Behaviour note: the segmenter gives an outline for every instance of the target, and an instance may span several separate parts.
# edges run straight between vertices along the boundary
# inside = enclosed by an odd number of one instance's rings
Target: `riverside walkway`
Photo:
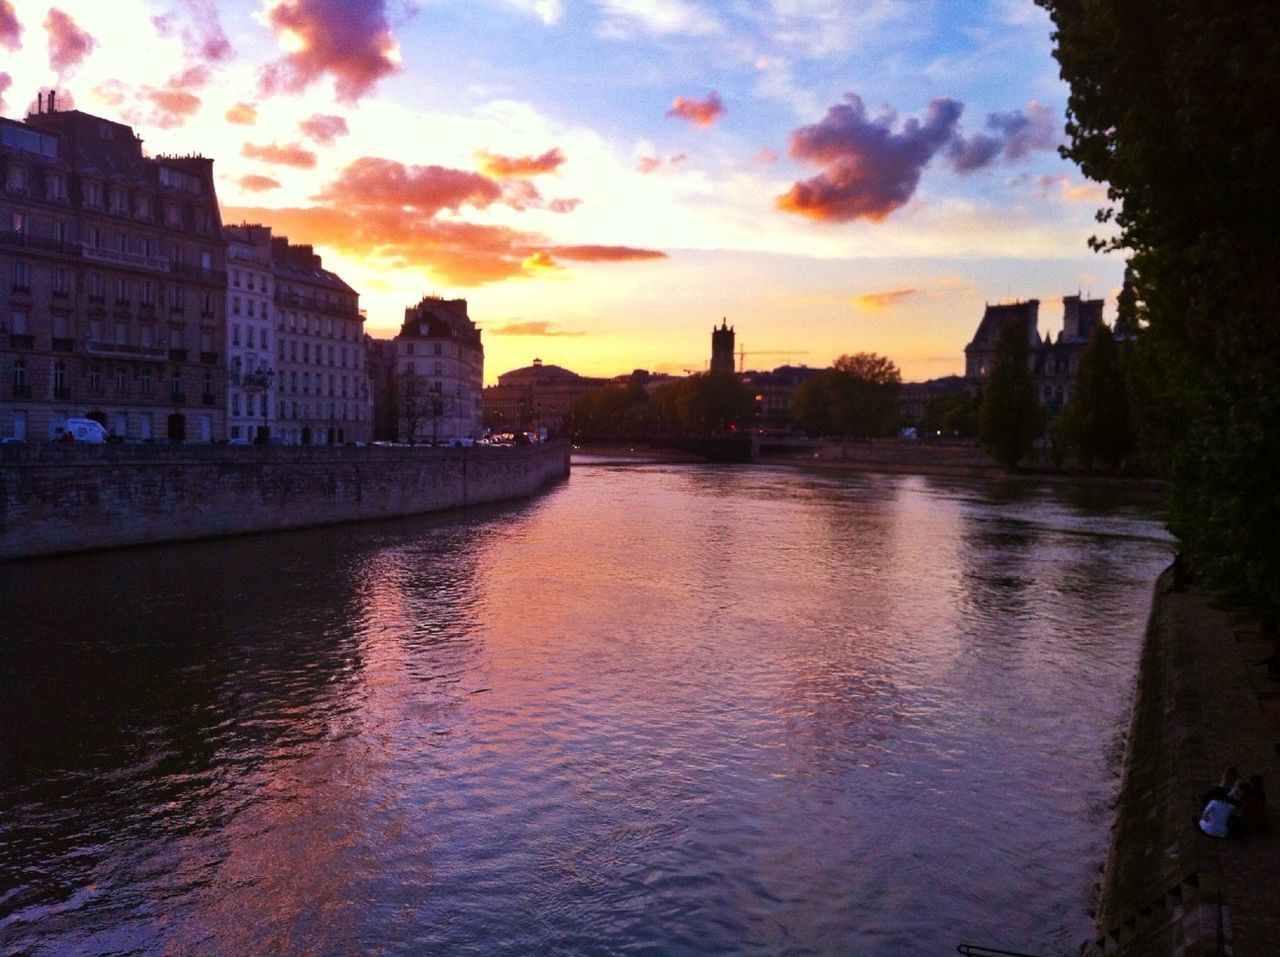
[[[1213,596],[1193,588],[1174,591],[1169,571],[1158,581],[1140,671],[1116,823],[1097,918],[1097,938],[1084,951],[1096,955],[1232,955],[1236,957],[1275,957],[1280,951],[1280,782],[1280,683],[1270,678],[1262,660],[1276,651],[1260,634],[1256,623],[1241,624],[1213,605]],[[1270,829],[1239,839],[1220,840],[1202,834],[1191,823],[1197,795],[1217,782],[1226,766],[1235,764],[1243,775],[1261,774],[1269,791]]]

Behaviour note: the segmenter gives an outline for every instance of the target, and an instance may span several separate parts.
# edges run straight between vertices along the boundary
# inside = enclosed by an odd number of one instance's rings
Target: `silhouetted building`
[[[1027,341],[1029,365],[1040,404],[1051,411],[1061,410],[1070,399],[1071,389],[1078,370],[1079,356],[1094,329],[1103,322],[1103,299],[1084,300],[1078,295],[1063,296],[1063,328],[1054,340],[1047,335],[1041,340],[1037,327],[1039,300],[1033,299],[1009,304],[987,305],[982,319],[970,343],[965,347],[966,377],[973,389],[980,389],[982,380],[990,374],[1000,332],[1012,323],[1018,325]]]
[[[743,384],[752,391],[757,405],[759,427],[771,429],[784,429],[790,426],[792,405],[795,393],[799,386],[822,370],[805,366],[784,365],[768,372],[747,372],[742,377]]]
[[[466,299],[447,300],[427,295],[414,307],[406,308],[404,322],[396,339],[396,396],[399,438],[412,443],[448,442],[479,437],[482,427],[483,350],[480,331],[468,317]]]
[[[914,425],[921,420],[930,401],[943,396],[968,391],[968,382],[964,377],[953,375],[916,383],[902,383],[898,391],[898,400],[899,414],[904,423]]]
[[[146,156],[131,127],[74,110],[59,110],[52,90],[22,122],[0,118],[0,384],[0,435],[42,440],[54,436],[69,417],[92,417],[121,438],[209,441],[225,436],[225,248],[210,159],[198,156]]]
[[[711,373],[727,373],[731,374],[735,371],[734,354],[735,336],[734,329],[727,326],[727,320],[722,320],[722,326],[718,328],[713,327],[712,338],[712,353],[710,367]]]
[[[485,420],[488,426],[496,431],[507,430],[530,430],[545,426],[551,434],[560,431],[570,405],[574,399],[606,384],[606,379],[585,377],[556,365],[545,364],[535,357],[532,365],[507,372],[498,377],[498,384],[484,389]]]

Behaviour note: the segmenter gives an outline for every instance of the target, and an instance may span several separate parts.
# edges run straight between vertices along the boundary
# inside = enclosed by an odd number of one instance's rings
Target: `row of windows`
[[[122,366],[106,367],[91,365],[84,376],[86,389],[95,395],[105,392],[108,385],[115,394],[128,394],[131,380],[129,370]],[[10,375],[15,397],[31,397],[31,380],[26,359],[19,358],[14,361]],[[50,382],[55,398],[66,398],[71,386],[67,363],[63,361],[54,362]],[[138,385],[138,391],[143,395],[152,394],[161,376],[149,366],[134,370],[132,378]],[[185,395],[187,377],[175,368],[168,377],[169,391],[174,395]],[[214,383],[212,372],[206,369],[200,377],[201,391],[206,396],[212,396]]]
[[[145,221],[153,221],[157,205],[154,196],[148,192],[132,191],[120,186],[105,184],[97,179],[85,176],[80,179],[81,203],[85,208],[104,211],[121,216],[128,216]],[[196,232],[207,235],[213,234],[213,220],[209,210],[201,207],[194,209],[189,218],[184,204],[168,200],[160,204],[165,225],[175,228],[183,228],[189,223]],[[30,195],[36,191],[31,171],[22,163],[10,160],[5,170],[5,190],[11,194]],[[70,202],[69,177],[60,171],[44,169],[42,197],[50,202],[65,203]],[[199,177],[179,171],[161,168],[161,185],[175,185],[194,195],[199,195],[202,190]],[[175,177],[185,178],[182,185],[165,181],[167,172],[171,181]]]
[[[152,306],[165,303],[174,312],[184,312],[189,302],[198,302],[203,316],[214,317],[217,301],[216,294],[203,289],[191,298],[187,287],[144,280],[132,281],[122,276],[108,277],[92,271],[86,277],[86,288],[90,302],[105,303],[109,296],[118,304],[132,303],[135,296],[141,305]],[[52,266],[49,275],[51,294],[59,299],[71,296],[73,271],[67,267]],[[11,269],[12,287],[15,292],[30,292],[35,269],[24,260],[13,260]]]
[[[241,288],[243,275],[244,287],[251,291],[257,288],[264,293],[270,294],[269,279],[266,275],[245,270],[242,275],[241,269],[233,269],[232,274],[232,284],[234,288]]]
[[[362,368],[362,350],[345,346],[337,347],[332,343],[313,343],[307,340],[280,338],[278,342],[277,358],[281,361],[312,363],[314,355],[314,364],[356,369]]]

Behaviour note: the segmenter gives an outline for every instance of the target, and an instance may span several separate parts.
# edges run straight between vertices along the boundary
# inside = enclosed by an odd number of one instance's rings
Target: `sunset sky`
[[[537,358],[589,375],[705,369],[712,327],[726,317],[751,369],[790,363],[824,366],[842,352],[874,351],[892,358],[909,381],[963,372],[963,350],[987,303],[1039,297],[1042,335],[1060,328],[1062,294],[1105,296],[1110,321],[1124,261],[1087,249],[1105,193],[1058,156],[1067,92],[1052,58],[1048,17],[1029,0],[70,0],[57,4],[0,0],[0,113],[23,118],[40,90],[57,86],[61,104],[133,125],[148,152],[211,155],[225,222],[264,222],[294,242],[314,244],[329,267],[358,290],[372,335],[394,335],[406,308],[426,294],[465,298],[484,335],[487,381]]]

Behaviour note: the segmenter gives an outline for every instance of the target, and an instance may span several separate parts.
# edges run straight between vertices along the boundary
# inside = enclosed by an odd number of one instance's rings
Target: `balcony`
[[[222,286],[226,286],[227,276],[225,271],[174,262],[169,262],[166,267],[171,274],[186,278],[200,280]]]
[[[175,362],[184,362],[188,361],[188,351],[185,349],[168,349],[168,360]]]
[[[138,359],[161,361],[166,358],[166,350],[158,347],[133,345],[125,343],[115,343],[100,341],[88,341],[84,344],[85,352],[91,355],[109,358]]]
[[[17,349],[33,349],[35,345],[35,340],[33,335],[21,334],[10,334],[9,338],[11,347]]]
[[[79,246],[64,241],[33,236],[24,232],[0,231],[0,245],[14,247],[30,249],[45,252],[63,253],[75,256],[79,254]]]
[[[72,352],[74,349],[74,338],[54,337],[51,340],[51,347],[52,351],[61,352]]]
[[[161,257],[150,256],[91,246],[81,246],[81,253],[85,259],[93,261],[127,266],[150,271],[164,273],[169,271],[169,261]]]

